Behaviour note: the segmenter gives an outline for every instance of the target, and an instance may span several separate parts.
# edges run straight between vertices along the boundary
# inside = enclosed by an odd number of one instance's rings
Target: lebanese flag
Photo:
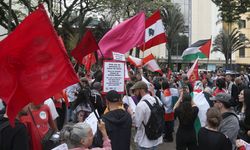
[[[198,62],[199,58],[198,57],[192,66],[187,73],[188,78],[190,82],[194,84],[195,81],[199,80],[198,69]]]
[[[164,27],[161,19],[160,12],[158,9],[154,14],[147,19],[145,23],[145,43],[141,46],[141,50],[144,51],[150,48],[160,44],[168,42],[167,41],[167,39],[165,33]]]
[[[151,54],[144,58],[143,59],[143,63],[145,67],[149,70],[153,72],[160,72],[158,73],[162,74],[162,72],[158,64],[155,59],[155,58],[152,53]]]
[[[102,53],[105,58],[112,58],[112,52],[117,52],[123,54],[124,54],[133,48],[137,46],[139,46],[143,44],[145,36],[145,14],[142,12],[135,16],[126,20],[113,28],[105,34],[98,44]]]
[[[90,72],[91,68],[92,65],[96,63],[95,53],[91,53],[89,54],[83,58],[81,63],[84,64],[85,68],[87,72],[87,74]]]
[[[127,61],[128,62],[133,65],[137,67],[141,67],[143,63],[142,60],[142,59],[136,57],[130,56],[128,56]]]
[[[87,30],[85,34],[78,45],[71,51],[71,55],[79,62],[77,63],[82,63],[84,58],[84,57],[93,52],[97,51],[99,48],[97,43],[91,31],[92,30]]]
[[[80,81],[79,80],[67,55],[59,40],[58,36],[42,4],[39,8],[30,14],[16,27],[14,31],[9,34],[6,38],[1,41],[0,46],[0,86],[0,97],[7,105],[7,114],[12,125],[16,116],[24,106],[32,102],[37,105],[42,103],[47,99],[58,93],[67,87]]]

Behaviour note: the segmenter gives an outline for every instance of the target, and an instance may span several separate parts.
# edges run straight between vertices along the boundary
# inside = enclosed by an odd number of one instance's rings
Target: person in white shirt
[[[145,100],[147,100],[152,106],[156,101],[156,99],[149,94],[148,91],[148,87],[146,83],[142,81],[137,81],[131,89],[134,90],[134,94],[138,97],[138,101],[140,98],[141,100],[137,105],[135,109],[135,125],[137,129],[137,131],[135,137],[135,142],[136,142],[138,146],[138,150],[146,150],[144,149],[151,150],[155,150],[159,144],[161,144],[163,139],[161,135],[157,140],[149,140],[145,132],[145,128],[143,124],[147,124],[148,121],[150,117],[151,111],[146,102],[142,101]],[[157,99],[160,104],[162,105],[162,104],[159,99]]]

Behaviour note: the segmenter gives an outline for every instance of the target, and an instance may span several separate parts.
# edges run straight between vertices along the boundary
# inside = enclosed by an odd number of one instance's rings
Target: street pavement
[[[160,146],[159,144],[159,148],[156,150],[176,150],[175,141],[171,142],[163,142]]]

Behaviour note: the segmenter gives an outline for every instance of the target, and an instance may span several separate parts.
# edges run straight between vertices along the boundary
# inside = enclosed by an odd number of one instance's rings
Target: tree
[[[223,53],[225,57],[226,61],[226,65],[228,68],[228,62],[230,58],[230,64],[232,64],[232,53],[236,52],[237,51],[241,48],[244,47],[244,41],[243,43],[240,39],[240,32],[239,30],[235,28],[229,35],[228,32],[222,31],[217,35],[213,43],[214,48],[213,48],[212,52],[215,51],[219,51]]]
[[[188,40],[189,40],[187,36],[183,34],[184,35],[176,35],[178,36],[174,39],[174,43],[173,48],[175,51],[172,51],[172,55],[181,56],[183,52],[187,47],[188,49]]]
[[[168,66],[172,65],[171,64],[171,59],[172,51],[174,48],[174,39],[176,39],[179,35],[180,33],[184,31],[184,18],[181,12],[179,7],[176,5],[172,5],[174,6],[163,6],[162,13],[162,17],[163,23],[166,29],[166,32],[168,41],[167,45],[168,49]]]
[[[231,31],[231,28],[232,24],[240,20],[240,14],[242,14],[250,11],[250,0],[212,0],[219,8],[220,14],[222,21],[228,24],[228,35]]]

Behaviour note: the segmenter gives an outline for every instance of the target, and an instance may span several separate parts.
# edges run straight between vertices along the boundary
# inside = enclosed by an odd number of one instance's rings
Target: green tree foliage
[[[168,64],[170,67],[171,61],[172,51],[174,50],[175,42],[175,41],[181,32],[182,33],[184,30],[184,18],[181,12],[179,7],[176,5],[172,5],[174,6],[163,6],[161,11],[163,23],[166,29],[166,32],[168,41],[167,46],[168,44]]]
[[[176,39],[175,37],[173,44],[174,42],[173,48],[172,55],[181,56],[183,52],[186,48],[188,48],[189,39],[188,38],[186,35],[177,35]]]
[[[212,52],[215,51],[219,51],[223,53],[225,57],[226,61],[226,66],[228,67],[229,62],[228,62],[230,58],[230,62],[232,62],[232,53],[236,52],[237,51],[241,48],[244,47],[244,41],[243,43],[240,39],[240,32],[239,30],[235,28],[229,35],[228,32],[222,31],[217,35],[213,43],[214,48],[213,48]]]
[[[240,19],[240,14],[242,14],[246,12],[250,11],[250,0],[211,0],[219,7],[219,11],[221,12],[220,16],[221,14],[222,21],[226,22],[227,23],[232,23]]]

